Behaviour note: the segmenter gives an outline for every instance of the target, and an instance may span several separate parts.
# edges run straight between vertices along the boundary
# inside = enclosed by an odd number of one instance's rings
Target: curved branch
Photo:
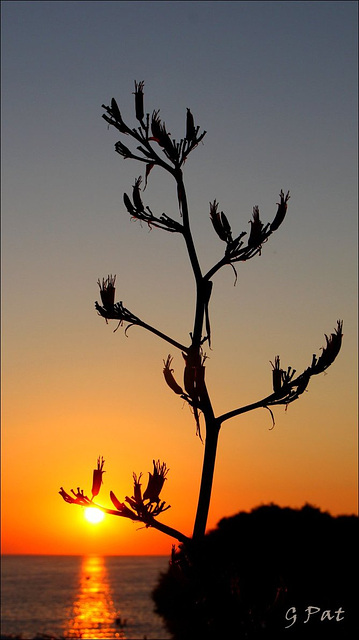
[[[125,322],[131,325],[139,326],[151,332],[175,347],[182,351],[187,352],[188,348],[164,333],[154,327],[143,321],[123,306],[122,302],[111,304],[106,306],[102,306],[97,302],[95,302],[95,307],[98,312],[106,321],[111,320],[116,320],[119,322],[119,326]],[[102,293],[102,297],[103,297],[103,290]]]
[[[155,328],[140,320],[139,319],[138,325],[156,335],[175,347],[181,351],[188,352],[188,347],[185,346]]]
[[[188,542],[189,538],[177,530],[164,524],[159,522],[152,517],[147,517],[146,519],[142,519],[129,509],[125,508],[125,512],[104,507],[81,495],[77,494],[77,497],[73,498],[62,489],[60,493],[65,501],[79,506],[96,508],[107,514],[111,515],[124,517],[133,520],[131,521],[142,522],[147,527],[152,527],[176,539],[180,542]]]
[[[180,542],[188,542],[189,538],[179,531],[174,528],[164,524],[152,518],[141,519],[140,517],[133,513],[133,517],[122,513],[120,511],[107,508],[101,506],[92,502],[91,506],[95,507],[108,514],[118,516],[127,517],[127,518],[137,522],[142,522],[147,528],[151,527],[160,531],[171,537],[176,539]]]
[[[222,267],[226,265],[230,265],[231,263],[227,256],[223,256],[204,276],[205,281],[206,280],[210,280]]]
[[[301,374],[289,382],[285,382],[280,388],[268,396],[254,403],[233,410],[224,414],[217,419],[221,423],[231,418],[258,408],[266,408],[282,404],[286,406],[298,398],[307,388],[311,376],[316,374],[310,367]]]
[[[273,365],[273,383],[274,393],[257,402],[233,410],[224,414],[218,418],[218,422],[221,423],[231,418],[258,408],[267,408],[281,404],[287,405],[296,400],[306,389],[312,376],[322,373],[334,362],[341,348],[343,333],[342,334],[343,321],[338,319],[336,328],[329,336],[325,334],[326,344],[322,349],[322,354],[318,357],[313,353],[312,364],[293,380],[295,372],[290,366],[286,372],[280,368],[280,360],[278,355],[275,359],[275,364]]]
[[[153,519],[151,523],[146,523],[145,522],[146,526],[154,528],[174,538],[183,543],[187,542],[191,539],[177,530]]]
[[[189,220],[189,215],[186,191],[184,185],[182,171],[178,169],[174,175],[177,183],[177,194],[180,212],[183,219],[183,234],[185,238],[188,253],[195,278],[197,283],[202,280],[202,274],[199,262],[193,240]]]
[[[271,404],[271,400],[272,402],[276,395],[274,393],[261,400],[251,404],[238,408],[223,414],[217,418],[218,421],[221,425],[225,421],[230,419],[241,414],[245,413],[258,408],[265,408],[269,404]]]

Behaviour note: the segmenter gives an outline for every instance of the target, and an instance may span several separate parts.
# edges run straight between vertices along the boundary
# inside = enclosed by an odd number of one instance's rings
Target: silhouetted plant
[[[115,509],[105,508],[92,502],[100,491],[104,460],[99,458],[93,480],[92,497],[88,498],[80,488],[68,495],[62,487],[60,493],[66,502],[83,506],[95,505],[107,513],[132,519],[158,529],[183,543],[191,540],[197,543],[204,539],[210,502],[218,438],[222,424],[232,418],[258,408],[270,410],[274,426],[274,417],[271,407],[290,404],[304,392],[312,376],[324,372],[332,363],[340,350],[342,339],[342,321],[338,320],[334,332],[330,334],[320,356],[313,355],[311,363],[299,376],[292,367],[282,368],[279,356],[275,355],[272,374],[273,391],[256,402],[232,409],[221,415],[216,414],[211,401],[205,377],[206,345],[211,346],[211,328],[209,310],[214,276],[222,267],[229,265],[235,270],[235,263],[247,261],[261,253],[263,246],[282,223],[286,215],[290,192],[280,191],[276,214],[271,222],[263,223],[260,218],[259,208],[254,206],[249,232],[233,233],[226,214],[219,210],[219,203],[215,200],[210,204],[209,216],[215,231],[225,246],[223,254],[206,273],[202,272],[191,230],[189,211],[183,173],[183,166],[189,155],[203,139],[206,133],[196,126],[191,111],[187,107],[185,133],[178,141],[171,136],[156,109],[149,115],[144,108],[144,82],[135,82],[135,115],[139,124],[132,128],[125,123],[115,99],[111,100],[110,106],[104,106],[104,120],[132,143],[131,149],[118,140],[115,145],[116,152],[124,158],[138,161],[144,165],[144,190],[153,167],[161,169],[173,177],[178,203],[178,220],[163,213],[154,213],[149,206],[144,205],[141,193],[142,175],[135,179],[132,189],[132,198],[125,192],[124,203],[131,218],[147,223],[150,228],[155,227],[183,237],[196,284],[196,304],[194,320],[189,343],[183,345],[173,337],[150,325],[124,306],[123,301],[115,302],[115,276],[110,275],[98,281],[101,301],[95,303],[96,310],[106,321],[115,320],[119,326],[139,326],[154,334],[181,352],[184,360],[183,387],[175,380],[171,353],[164,361],[163,373],[166,382],[172,391],[187,402],[194,416],[198,436],[204,439],[204,456],[200,491],[193,533],[191,537],[159,522],[156,518],[169,508],[159,497],[168,472],[166,464],[153,461],[154,467],[143,495],[140,481],[142,476],[133,474],[134,483],[133,496],[120,502],[111,490],[110,496]]]
[[[176,640],[213,640],[237,638],[271,640],[351,640],[358,635],[359,625],[356,614],[358,597],[357,570],[359,521],[357,516],[333,516],[307,504],[301,509],[282,508],[272,504],[254,508],[250,513],[241,512],[233,516],[225,518],[197,544],[193,540],[174,552],[168,570],[162,574],[152,594],[157,612],[164,620],[167,628]]]

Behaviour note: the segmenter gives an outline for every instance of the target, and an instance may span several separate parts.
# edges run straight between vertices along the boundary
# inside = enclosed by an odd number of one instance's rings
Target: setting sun
[[[101,510],[95,507],[86,507],[84,513],[85,517],[88,522],[92,524],[96,524],[100,522],[104,519],[104,515],[105,515]]]

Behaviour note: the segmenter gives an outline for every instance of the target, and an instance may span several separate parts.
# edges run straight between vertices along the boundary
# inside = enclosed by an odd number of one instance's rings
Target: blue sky
[[[162,392],[161,366],[167,348],[135,330],[128,341],[103,325],[92,307],[98,295],[97,278],[116,272],[119,299],[146,321],[177,334],[178,339],[187,341],[192,322],[193,283],[183,248],[176,239],[129,222],[121,200],[143,168],[114,154],[115,132],[108,130],[100,108],[115,96],[125,119],[135,125],[133,106],[134,80],[145,80],[145,109],[160,109],[168,129],[177,139],[184,134],[186,107],[190,107],[196,121],[208,134],[186,163],[185,174],[194,233],[204,270],[221,257],[223,249],[209,222],[209,202],[217,198],[236,232],[248,230],[253,205],[259,206],[264,223],[273,219],[280,189],[292,191],[287,220],[265,246],[261,257],[242,266],[236,288],[231,268],[216,275],[212,314],[213,328],[212,378],[221,410],[232,408],[238,391],[236,371],[241,368],[240,401],[255,401],[255,381],[266,395],[270,378],[270,360],[279,352],[286,363],[303,369],[341,316],[344,320],[345,345],[331,388],[322,389],[323,399],[339,391],[350,414],[344,431],[349,450],[353,443],[355,404],[357,205],[357,2],[2,2],[2,187],[4,372],[7,382],[4,415],[15,427],[16,439],[9,435],[9,448],[30,438],[34,443],[42,436],[36,425],[44,422],[40,398],[51,398],[62,421],[64,438],[76,438],[71,425],[72,415],[81,416],[80,398],[96,412],[96,403],[103,406],[110,386],[119,404],[134,393],[132,381],[140,376],[141,400],[154,420],[158,409],[150,395]],[[174,192],[168,178],[152,171],[145,200],[153,209],[176,216]],[[91,434],[84,456],[92,456],[99,437]],[[158,386],[152,387],[151,358],[159,372]],[[227,370],[230,378],[227,386],[219,384]],[[84,423],[77,432],[80,440],[87,429]]]
[[[247,230],[253,204],[259,205],[264,221],[272,217],[280,188],[292,190],[290,214],[274,247],[266,247],[268,255],[282,247],[277,276],[288,278],[287,291],[311,280],[315,268],[319,283],[309,292],[309,304],[313,304],[312,294],[326,297],[336,316],[341,310],[340,296],[352,295],[356,246],[356,19],[357,4],[349,2],[4,2],[3,7],[3,214],[5,291],[39,310],[32,288],[40,282],[50,300],[65,300],[70,281],[78,274],[85,290],[97,273],[124,269],[129,259],[134,287],[138,281],[131,240],[120,247],[124,259],[118,263],[118,233],[129,232],[129,225],[123,217],[122,192],[129,189],[141,168],[120,159],[112,150],[117,135],[105,128],[101,106],[115,96],[129,120],[133,113],[133,80],[145,79],[147,110],[159,108],[173,135],[181,136],[186,106],[190,106],[198,124],[208,131],[202,147],[195,151],[185,171],[193,213],[193,225],[205,263],[211,247],[218,256],[221,249],[207,220],[208,202],[216,198],[236,229]],[[165,209],[174,205],[170,183],[160,176],[153,176],[148,192],[149,204]],[[139,251],[150,251],[149,261],[157,259],[150,242],[166,245],[160,233],[150,240],[131,229],[141,240]],[[6,277],[8,271],[18,284],[15,291]],[[158,267],[153,277],[161,278]]]

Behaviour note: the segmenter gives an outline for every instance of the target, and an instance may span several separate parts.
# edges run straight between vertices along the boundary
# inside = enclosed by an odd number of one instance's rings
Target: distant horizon
[[[105,553],[99,552],[77,553],[41,553],[29,552],[25,553],[7,552],[0,552],[0,557],[12,556],[61,557],[89,557],[93,556],[98,557],[121,557],[132,558],[161,557],[165,558],[170,556],[170,552],[166,553]],[[318,511],[323,514],[329,515],[332,519],[359,517],[358,512],[348,513],[341,513],[333,514],[329,511],[315,505],[305,502],[301,507],[281,506],[272,502],[260,504],[247,511],[242,510],[228,516],[222,516],[215,527],[208,529],[207,534],[216,530],[219,522],[223,519],[230,519],[240,514],[244,513],[249,514],[263,507],[276,507],[282,510],[288,509],[294,511],[301,511],[306,507]]]
[[[1,553],[0,557],[14,556],[19,557],[23,556],[50,557],[124,557],[128,558],[145,557],[168,557],[168,555],[161,553],[163,554],[113,554],[97,553],[92,553],[77,554],[65,553],[26,553]]]

